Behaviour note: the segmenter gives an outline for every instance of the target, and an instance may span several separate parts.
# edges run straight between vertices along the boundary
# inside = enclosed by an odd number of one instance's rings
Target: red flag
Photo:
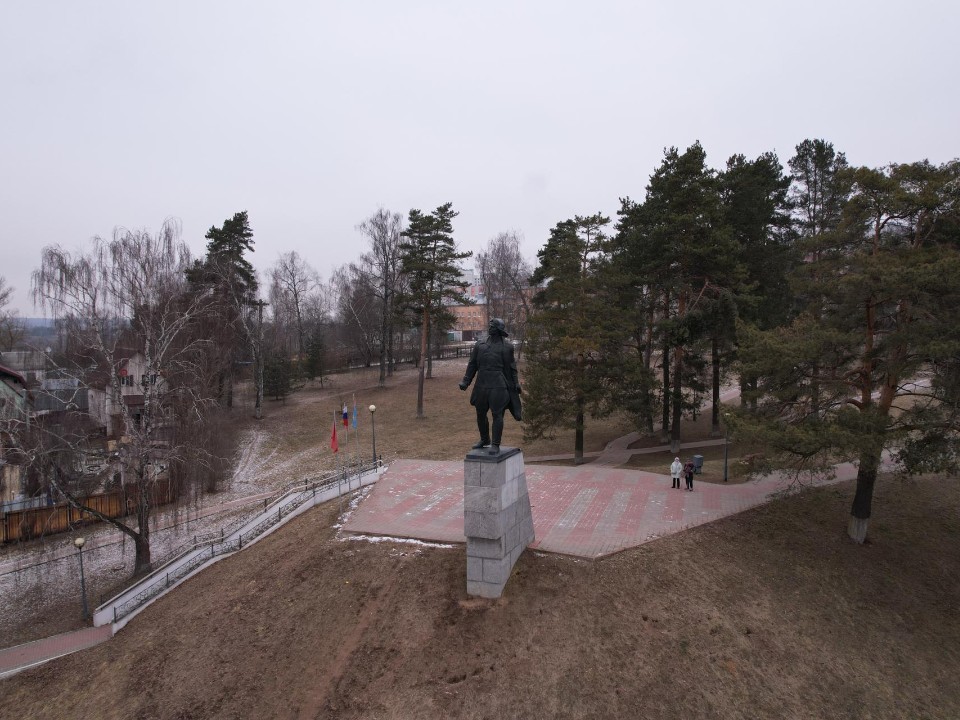
[[[330,445],[332,450],[334,453],[338,452],[338,445],[336,429],[337,431],[337,425],[334,421],[332,432]]]

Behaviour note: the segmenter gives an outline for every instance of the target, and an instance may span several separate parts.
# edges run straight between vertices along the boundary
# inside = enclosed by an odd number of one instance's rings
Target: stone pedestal
[[[467,542],[467,594],[495,599],[501,595],[513,566],[526,546],[534,541],[534,529],[522,454],[519,448],[502,447],[498,454],[492,456],[487,449],[472,451],[465,457],[464,494],[464,532]]]

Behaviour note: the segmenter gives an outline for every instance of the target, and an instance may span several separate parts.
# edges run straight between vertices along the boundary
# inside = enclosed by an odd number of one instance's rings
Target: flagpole
[[[338,522],[342,523],[342,516],[343,512],[342,507],[342,489],[341,484],[342,476],[339,467],[340,463],[338,455],[339,443],[337,443],[337,450],[334,451],[335,459],[335,472],[337,473],[338,487],[338,503],[339,513]],[[336,410],[334,414],[333,428],[334,438],[336,431],[336,427],[338,420],[338,413]]]

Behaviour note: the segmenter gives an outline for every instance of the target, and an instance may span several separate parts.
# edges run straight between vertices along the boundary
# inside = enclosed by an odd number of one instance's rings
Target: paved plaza
[[[694,481],[694,492],[671,488],[670,476],[632,470],[601,467],[592,464],[570,467],[527,464],[526,475],[537,538],[530,548],[593,559],[641,544],[652,539],[728,516],[769,501],[770,496],[786,486],[782,480],[774,476],[741,484],[719,484]],[[347,532],[446,542],[465,542],[463,531],[463,462],[400,460],[393,462],[371,492],[350,517],[344,528]],[[835,481],[856,476],[853,465],[838,465]]]

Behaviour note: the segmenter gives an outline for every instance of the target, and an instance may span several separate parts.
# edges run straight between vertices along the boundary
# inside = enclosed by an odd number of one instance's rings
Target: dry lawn
[[[342,425],[338,425],[338,439],[342,453],[372,455],[371,419],[367,407],[376,405],[377,452],[386,462],[397,457],[421,459],[448,460],[461,458],[478,438],[474,410],[469,404],[469,391],[461,392],[457,386],[466,368],[466,359],[433,362],[433,378],[425,380],[423,419],[416,418],[417,369],[405,365],[388,380],[385,388],[377,388],[378,370],[368,369],[328,376],[322,389],[315,382],[281,402],[267,399],[261,428],[277,446],[281,457],[314,449],[328,448],[335,414],[339,418],[343,401],[347,403],[351,417],[355,398],[359,417],[359,440],[356,445],[351,427],[349,444],[344,442]],[[525,454],[532,456],[573,453],[574,435],[572,430],[558,432],[555,437],[524,444],[522,426],[507,415],[502,444],[523,447]],[[585,451],[599,451],[610,441],[631,431],[630,423],[623,416],[588,421],[585,437]],[[321,462],[331,467],[335,460],[330,452],[325,452]]]
[[[335,503],[311,512],[244,552],[211,567],[148,609],[110,642],[13,677],[0,685],[0,716],[48,718],[535,718],[960,718],[960,668],[958,487],[932,478],[907,484],[887,480],[879,489],[872,544],[858,548],[841,533],[851,487],[822,488],[594,562],[526,552],[499,602],[478,602],[465,597],[463,550],[337,539]]]
[[[960,485],[937,477],[905,482],[883,477],[878,486],[870,545],[853,546],[843,532],[853,486],[819,488],[595,562],[525,552],[499,602],[476,601],[465,596],[464,549],[340,538],[336,502],[309,512],[254,546],[213,566],[151,606],[110,642],[0,681],[0,718],[463,718],[467,720],[523,718],[960,718],[960,543]],[[357,402],[378,404],[377,445],[388,456],[456,458],[473,439],[472,423],[453,370],[429,383],[426,421],[412,419],[410,389],[402,378],[385,391],[357,389]],[[283,406],[271,405],[261,429],[291,453],[303,452],[317,433],[326,442],[337,398],[334,391],[310,391]],[[311,417],[320,429],[301,427]]]

